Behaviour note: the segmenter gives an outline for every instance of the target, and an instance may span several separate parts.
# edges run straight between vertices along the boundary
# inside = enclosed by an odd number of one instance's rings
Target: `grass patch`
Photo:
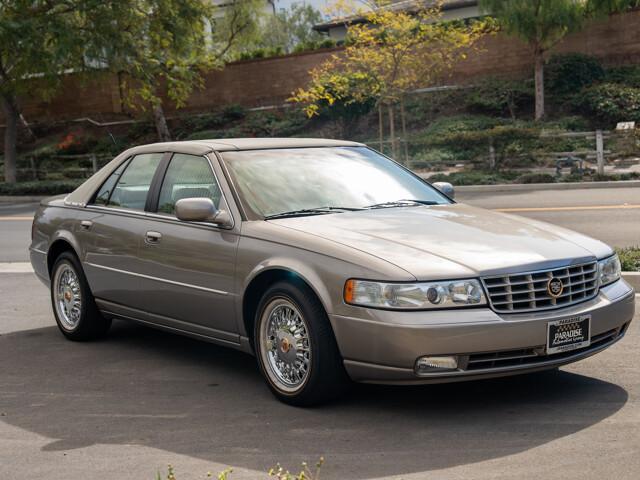
[[[620,259],[623,271],[627,271],[640,272],[640,246],[637,247],[617,248],[616,251]]]

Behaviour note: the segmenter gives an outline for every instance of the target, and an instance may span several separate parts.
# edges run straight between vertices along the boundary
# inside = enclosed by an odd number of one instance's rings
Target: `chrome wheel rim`
[[[261,355],[266,372],[273,384],[281,390],[290,393],[294,392],[302,388],[308,379],[312,358],[311,348],[308,325],[299,310],[292,302],[285,298],[276,298],[269,303],[262,314],[260,329]]]
[[[75,329],[80,321],[81,317],[82,299],[79,279],[75,271],[70,264],[62,263],[56,271],[53,282],[54,294],[54,303],[57,315],[63,328],[70,331]]]

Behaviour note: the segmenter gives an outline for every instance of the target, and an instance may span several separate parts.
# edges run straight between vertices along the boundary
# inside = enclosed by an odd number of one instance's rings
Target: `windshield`
[[[417,200],[424,203],[441,204],[451,203],[444,195],[387,158],[365,147],[319,147],[315,148],[301,148],[223,152],[223,157],[244,206],[259,217],[268,217],[288,212],[310,209],[358,209],[404,200],[396,206],[413,205],[406,201]]]

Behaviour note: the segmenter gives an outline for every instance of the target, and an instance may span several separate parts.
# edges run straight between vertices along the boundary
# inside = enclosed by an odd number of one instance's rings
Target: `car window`
[[[163,154],[159,153],[143,154],[135,156],[121,174],[110,197],[106,205],[111,206],[139,210],[144,210],[147,196],[154,174],[162,158]]]
[[[228,168],[232,180],[246,209],[258,216],[267,216],[296,210],[329,207],[365,208],[373,205],[402,200],[415,200],[440,204],[452,203],[444,195],[419,178],[387,158],[365,147],[314,147],[310,148],[288,148],[222,152],[222,156]]]
[[[114,187],[120,176],[128,164],[128,160],[120,165],[107,179],[97,193],[93,203],[99,205],[107,205],[112,192]]]
[[[175,202],[181,199],[203,197],[210,198],[218,209],[221,196],[220,189],[207,159],[203,157],[184,154],[175,154],[172,158],[164,178],[160,192],[158,207],[158,213],[175,215]]]

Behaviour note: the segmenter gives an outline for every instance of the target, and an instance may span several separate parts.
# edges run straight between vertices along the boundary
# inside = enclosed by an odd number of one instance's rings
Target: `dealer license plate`
[[[590,327],[591,315],[581,315],[547,323],[547,341],[546,354],[552,354],[569,351],[586,347],[590,345]]]

